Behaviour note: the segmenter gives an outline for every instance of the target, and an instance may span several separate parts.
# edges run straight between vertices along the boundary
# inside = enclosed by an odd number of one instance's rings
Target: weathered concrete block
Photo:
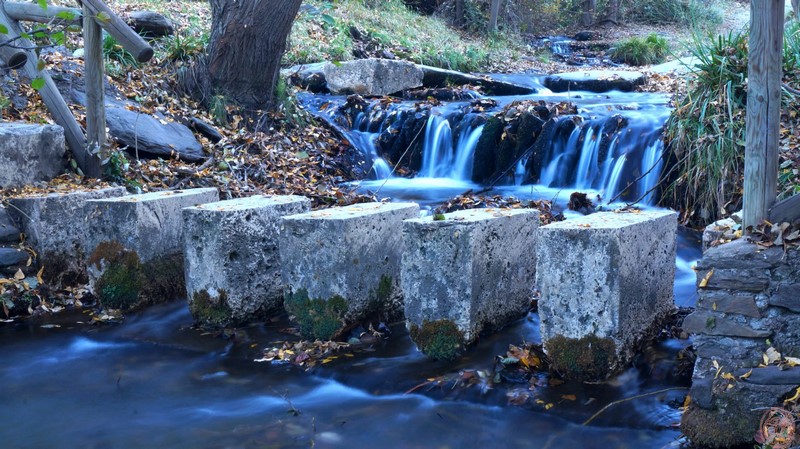
[[[406,220],[403,230],[405,249],[402,260],[401,280],[405,303],[405,315],[412,338],[423,352],[432,358],[453,359],[463,345],[473,342],[483,330],[500,328],[526,312],[531,304],[536,263],[536,241],[539,222],[539,212],[531,209],[474,209],[445,214],[445,220],[435,220],[431,217]]]
[[[38,125],[22,123],[0,123],[0,188],[15,187],[35,182],[48,180],[63,172],[66,167],[64,131],[59,125]]]
[[[577,378],[605,377],[630,359],[635,345],[651,331],[673,308],[673,290],[676,250],[677,214],[669,211],[643,211],[635,213],[598,213],[577,219],[554,223],[540,228],[538,241],[536,283],[541,292],[539,308],[543,341],[556,369]]]
[[[88,252],[86,247],[88,219],[84,209],[86,201],[97,199],[119,197],[126,194],[125,187],[114,187],[103,189],[50,194],[11,199],[7,211],[12,219],[26,236],[26,240],[38,254],[38,266],[44,266],[43,279],[51,286],[65,285],[86,281],[85,262]]]
[[[222,326],[236,324],[259,318],[277,309],[282,309],[284,288],[281,278],[278,244],[281,217],[310,211],[310,200],[300,196],[254,196],[252,197],[212,203],[183,209],[185,277],[190,309],[195,319],[205,325]]]
[[[393,314],[400,311],[402,306],[399,286],[403,220],[418,217],[420,207],[413,203],[367,203],[338,208],[332,208],[283,218],[280,239],[280,251],[282,278],[287,287],[284,305],[300,324],[301,331],[306,337],[328,339],[338,335],[351,324],[374,312]]]
[[[89,218],[87,224],[88,271],[91,291],[98,297],[104,306],[116,309],[130,310],[152,302],[174,299],[185,294],[185,286],[183,268],[183,229],[182,208],[218,201],[218,191],[214,188],[154,192],[117,198],[86,201],[85,212]]]

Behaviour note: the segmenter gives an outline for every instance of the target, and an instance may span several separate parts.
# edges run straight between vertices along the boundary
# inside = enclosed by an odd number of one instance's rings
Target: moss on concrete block
[[[459,357],[464,348],[464,335],[458,328],[455,323],[449,320],[438,320],[436,321],[424,321],[422,326],[413,325],[410,330],[410,335],[412,339],[423,353],[427,356],[435,360],[454,360]]]
[[[189,309],[196,322],[205,327],[219,328],[227,326],[231,324],[231,320],[232,312],[227,303],[227,292],[224,290],[220,290],[218,295],[213,298],[206,289],[201,291],[195,292],[189,305]]]
[[[329,340],[339,337],[345,328],[344,318],[348,310],[347,301],[343,297],[336,295],[326,300],[319,298],[310,298],[307,290],[301,289],[296,292],[289,292],[285,295],[284,304],[286,309],[294,318],[300,326],[300,331],[303,337],[312,339]]]
[[[590,381],[603,380],[615,372],[617,365],[616,345],[611,338],[601,338],[594,335],[590,335],[577,339],[569,338],[559,335],[546,342],[545,351],[550,359],[550,365],[552,369],[564,377],[581,381]]]

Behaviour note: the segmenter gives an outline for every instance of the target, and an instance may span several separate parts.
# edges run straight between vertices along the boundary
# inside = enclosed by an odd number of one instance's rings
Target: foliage
[[[624,40],[618,43],[613,51],[612,56],[616,61],[636,66],[656,64],[663,62],[669,51],[669,45],[664,38],[653,33],[645,38],[633,37]]]
[[[189,307],[191,314],[201,325],[213,328],[217,328],[226,326],[230,324],[231,316],[232,312],[227,302],[227,292],[220,289],[218,297],[212,297],[206,289],[193,294]]]
[[[339,336],[344,326],[344,317],[348,309],[347,302],[343,297],[336,295],[326,300],[319,298],[310,298],[307,290],[302,289],[297,292],[287,293],[284,300],[284,305],[287,311],[294,316],[299,325],[301,335],[306,338],[325,340],[331,340]]]
[[[545,346],[545,352],[549,355],[551,368],[565,377],[585,381],[603,380],[613,373],[616,363],[616,346],[613,340],[609,338],[600,338],[593,334],[579,339],[573,339],[558,335],[548,340]]]
[[[722,21],[722,13],[719,2],[700,0],[640,0],[632,1],[623,1],[622,15],[625,19],[642,23],[658,25],[670,24],[701,29],[710,29],[720,25]]]
[[[116,62],[125,67],[138,67],[139,64],[134,55],[127,50],[110,34],[104,34],[103,43],[103,53],[106,59],[106,60]]]
[[[463,346],[464,336],[453,321],[445,320],[429,321],[425,320],[421,326],[413,325],[409,330],[411,338],[425,355],[435,360],[440,360],[449,361],[457,359],[463,351]]]
[[[169,61],[186,61],[203,53],[205,50],[209,37],[207,33],[193,33],[191,29],[184,32],[177,32],[173,35],[161,39],[157,46],[161,53],[160,59],[165,59]]]

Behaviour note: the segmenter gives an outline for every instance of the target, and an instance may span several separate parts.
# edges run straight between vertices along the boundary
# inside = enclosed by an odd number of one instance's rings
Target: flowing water
[[[498,354],[504,354],[510,344],[540,341],[535,312],[493,335],[485,337],[454,365],[428,361],[418,353],[402,325],[394,324],[388,341],[350,357],[343,357],[309,371],[284,364],[254,362],[263,349],[289,337],[279,331],[289,325],[284,319],[240,330],[226,339],[190,328],[191,320],[185,301],[178,301],[131,316],[120,325],[93,325],[85,313],[62,313],[44,322],[33,320],[0,324],[0,439],[3,448],[315,448],[650,448],[677,447],[679,409],[686,391],[672,390],[615,404],[585,427],[580,424],[611,402],[686,384],[676,373],[676,354],[690,342],[671,338],[646,351],[633,367],[606,383],[590,385],[569,382],[550,387],[544,374],[534,386],[505,382],[493,389],[454,388],[452,382],[436,387],[420,387],[426,380],[468,369],[491,370]],[[668,111],[663,96],[610,93],[602,95],[586,94],[579,98],[584,124],[554,143],[539,185],[517,185],[526,174],[521,160],[505,185],[495,187],[495,193],[526,198],[548,198],[562,204],[575,188],[608,197],[659,161],[658,130]],[[360,186],[397,199],[411,199],[430,206],[477,186],[470,181],[474,146],[483,129],[479,119],[454,114],[459,105],[448,104],[436,109],[426,123],[424,165],[417,179],[396,178],[374,148],[376,133],[362,116],[347,136],[373,163],[373,179]],[[695,301],[694,276],[689,264],[699,257],[698,236],[684,230],[679,236],[678,274],[675,285],[676,304],[690,307]],[[630,122],[611,142],[602,158],[597,143],[604,122],[614,114],[621,114]],[[647,198],[658,174],[644,176],[629,189]],[[522,406],[510,405],[508,395],[517,389],[532,397]],[[498,98],[501,107],[516,98]],[[549,94],[540,96],[555,99],[567,97]]]

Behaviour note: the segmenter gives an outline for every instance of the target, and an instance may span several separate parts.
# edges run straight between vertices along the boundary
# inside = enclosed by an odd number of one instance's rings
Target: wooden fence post
[[[102,161],[104,156],[103,152],[106,142],[106,124],[104,102],[104,64],[102,30],[100,26],[96,21],[93,14],[84,2],[83,9],[84,66],[85,70],[85,89],[87,102],[86,107],[86,123],[87,139],[91,152],[98,155]]]
[[[784,15],[785,0],[751,0],[751,21],[749,41],[748,86],[746,128],[745,171],[743,209],[743,227],[753,226],[767,218],[769,210],[776,198],[779,143]]]

